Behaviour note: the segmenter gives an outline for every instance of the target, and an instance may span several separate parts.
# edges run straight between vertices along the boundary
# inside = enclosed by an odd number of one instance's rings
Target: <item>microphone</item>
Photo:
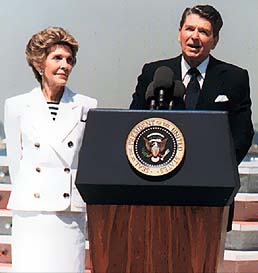
[[[156,101],[155,100],[155,96],[154,92],[153,81],[148,85],[145,95],[145,99],[147,103],[148,107],[149,105],[149,110],[155,110]]]
[[[158,106],[157,104],[156,109],[168,109],[168,103],[172,98],[172,89],[173,83],[174,73],[169,67],[165,66],[158,67],[154,74],[153,81],[154,94],[158,101]]]
[[[173,97],[174,98],[183,98],[183,97],[185,93],[185,87],[183,83],[179,80],[175,80],[174,82]],[[172,100],[174,99],[172,99],[169,104],[168,110],[172,110],[174,101]]]
[[[175,80],[174,83],[174,89],[173,96],[175,97],[182,98],[184,96],[185,92],[185,87],[183,83],[181,83],[183,82],[179,80]]]

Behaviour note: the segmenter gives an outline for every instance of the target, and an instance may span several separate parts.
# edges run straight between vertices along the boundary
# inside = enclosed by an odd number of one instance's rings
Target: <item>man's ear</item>
[[[179,28],[178,31],[178,42],[181,43],[181,28]]]
[[[214,41],[212,49],[216,49],[215,48],[219,40],[219,33],[218,35],[214,37]]]

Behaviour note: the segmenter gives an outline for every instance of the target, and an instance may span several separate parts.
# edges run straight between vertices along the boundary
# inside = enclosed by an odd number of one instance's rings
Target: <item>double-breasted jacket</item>
[[[59,104],[59,109],[54,122],[49,109],[40,87],[37,87],[30,92],[7,99],[5,105],[5,128],[9,169],[12,185],[12,190],[8,205],[8,209],[31,211],[85,211],[85,205],[75,185],[75,181],[78,163],[78,155],[81,145],[87,118],[88,109],[97,107],[97,100],[73,92],[66,86],[63,95]]]

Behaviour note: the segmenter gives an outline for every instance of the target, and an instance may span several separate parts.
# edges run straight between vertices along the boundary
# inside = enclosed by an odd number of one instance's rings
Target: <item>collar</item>
[[[69,88],[65,86],[64,89],[64,91],[61,98],[60,99],[59,103],[67,103],[71,101],[74,94]],[[35,97],[39,100],[40,100],[45,103],[46,102],[47,102],[44,96],[40,86],[37,86],[30,92],[33,96],[34,99]],[[34,103],[33,99],[31,102],[32,103]]]
[[[209,56],[198,66],[197,67],[197,68],[199,71],[201,75],[202,79],[204,79],[206,74],[207,67],[210,59],[210,56]],[[189,69],[191,68],[182,55],[181,62],[182,79],[183,82],[185,78],[185,76],[186,76]]]

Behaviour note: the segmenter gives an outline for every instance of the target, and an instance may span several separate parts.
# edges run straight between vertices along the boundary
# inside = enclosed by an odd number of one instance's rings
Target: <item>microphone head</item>
[[[169,67],[165,66],[158,67],[154,74],[153,81],[153,85],[154,89],[168,89],[172,87],[173,83],[174,73]]]
[[[154,81],[150,82],[146,90],[145,97],[145,99],[150,110],[154,110],[156,105],[155,95],[154,93],[153,82]]]
[[[154,93],[153,82],[154,81],[150,82],[146,90],[145,96],[145,100],[148,100],[154,98]]]
[[[174,86],[173,97],[176,97],[183,98],[184,95],[186,90],[184,84],[179,80],[175,80],[174,82]]]
[[[153,81],[151,82],[150,82],[147,88],[145,95],[145,99],[149,104],[150,100],[155,99],[154,89],[153,85]]]

